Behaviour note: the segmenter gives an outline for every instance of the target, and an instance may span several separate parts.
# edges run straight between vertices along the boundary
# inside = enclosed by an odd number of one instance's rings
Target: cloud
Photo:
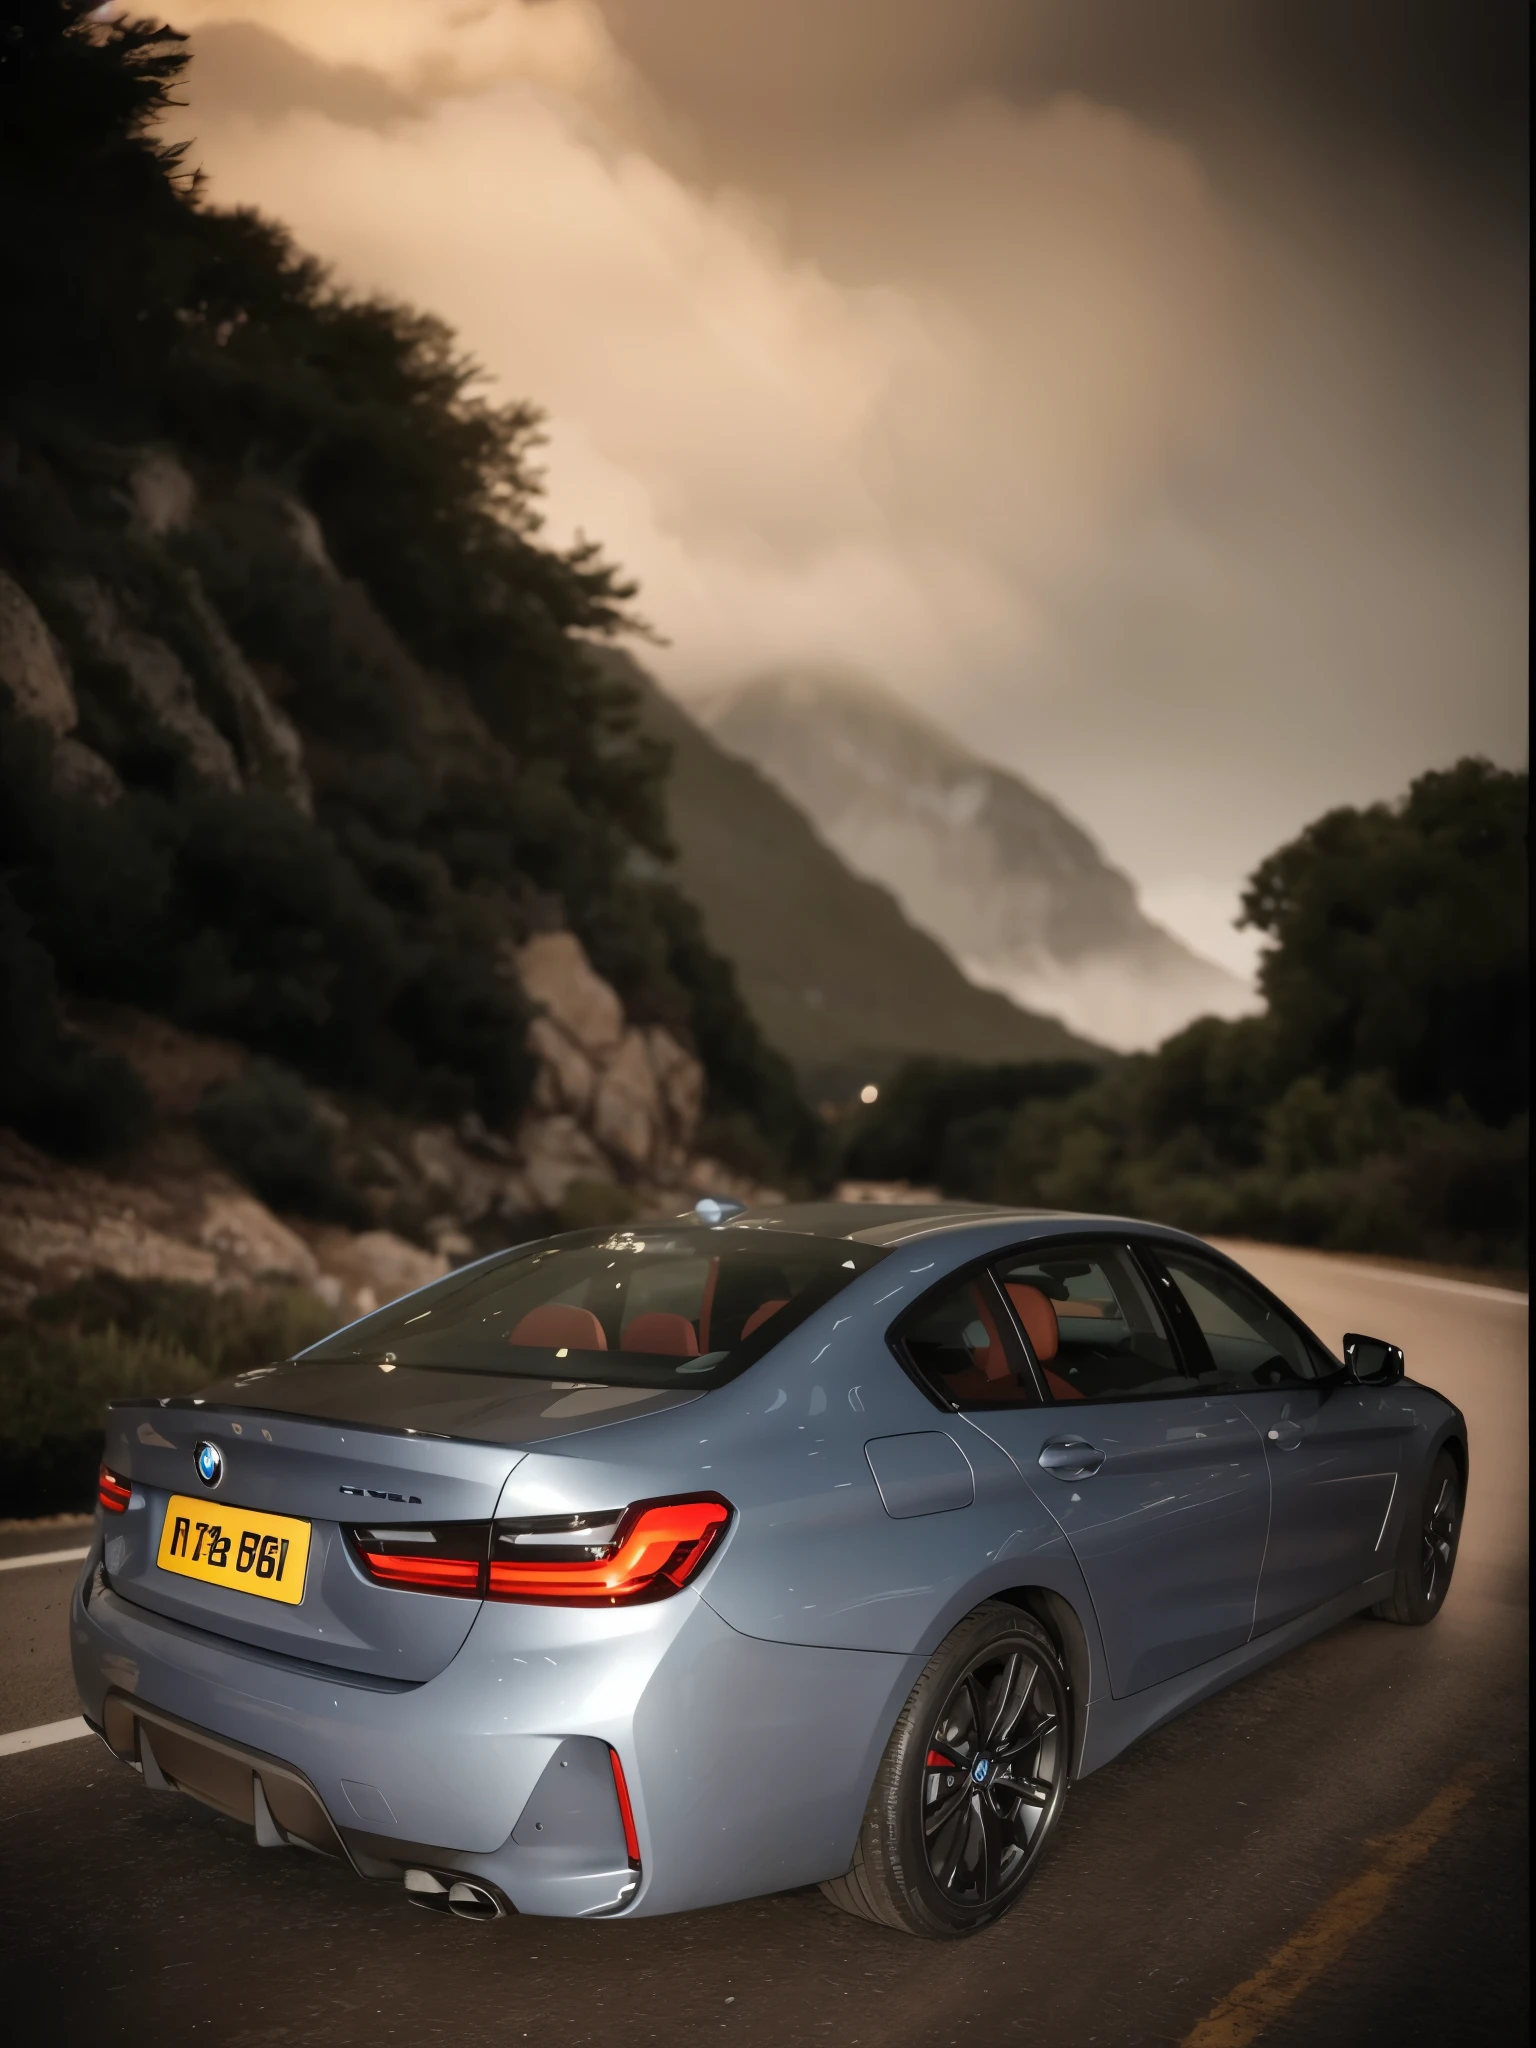
[[[1259,139],[1222,158],[1202,126],[1092,95],[1037,33],[1037,80],[1008,36],[1034,9],[904,7],[877,63],[859,9],[833,5],[799,47],[767,32],[772,10],[707,17],[764,33],[741,48],[682,34],[668,8],[509,0],[247,0],[182,8],[208,79],[185,118],[217,200],[259,203],[358,285],[408,297],[447,316],[504,389],[547,407],[550,529],[594,533],[643,584],[642,607],[668,640],[657,666],[686,695],[777,662],[845,661],[874,674],[1067,802],[1197,944],[1254,859],[1327,802],[1389,793],[1429,762],[1478,746],[1510,759],[1524,746],[1520,273],[1450,205],[1399,179],[1350,181]]]

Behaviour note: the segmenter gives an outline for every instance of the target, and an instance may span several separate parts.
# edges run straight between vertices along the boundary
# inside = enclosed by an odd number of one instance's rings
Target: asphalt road
[[[17,2042],[275,2045],[415,2042],[579,2044],[882,2044],[882,2048],[1023,2042],[1038,2048],[1307,2044],[1307,2048],[1523,2043],[1528,2023],[1525,1762],[1526,1309],[1520,1299],[1270,1248],[1234,1248],[1332,1343],[1350,1326],[1403,1343],[1411,1372],[1454,1397],[1470,1421],[1472,1487],[1456,1581],[1438,1623],[1423,1632],[1357,1619],[1186,1715],[1074,1789],[1053,1851],[1023,1902],[997,1927],[963,1945],[920,1944],[843,1917],[811,1890],[667,1920],[589,1925],[518,1918],[482,1927],[430,1917],[316,1857],[256,1851],[249,1833],[180,1799],[150,1794],[89,1737],[7,1755],[0,1740],[0,2023]],[[74,1715],[64,1625],[74,1565],[0,1566],[0,1736]],[[57,1527],[0,1538],[0,1559],[84,1540]]]

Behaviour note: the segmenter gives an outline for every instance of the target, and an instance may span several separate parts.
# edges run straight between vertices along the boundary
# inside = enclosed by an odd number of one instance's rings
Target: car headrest
[[[621,1349],[627,1352],[640,1352],[690,1358],[698,1356],[699,1348],[694,1325],[685,1315],[673,1312],[652,1311],[638,1314],[629,1321],[622,1332]]]
[[[546,1348],[591,1351],[607,1351],[607,1340],[601,1321],[589,1310],[568,1304],[544,1303],[526,1313],[510,1332],[507,1340],[509,1344]]]
[[[767,1301],[760,1304],[747,1318],[743,1326],[741,1334],[744,1339],[752,1334],[783,1307],[787,1305],[787,1298]]]
[[[1028,1283],[1007,1282],[1006,1290],[1032,1345],[1037,1359],[1043,1365],[1056,1356],[1059,1346],[1059,1329],[1056,1313],[1050,1301],[1040,1288]]]

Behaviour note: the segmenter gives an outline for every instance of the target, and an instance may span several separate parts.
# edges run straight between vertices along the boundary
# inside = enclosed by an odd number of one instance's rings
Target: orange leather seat
[[[693,1323],[681,1313],[654,1311],[637,1314],[624,1328],[621,1340],[621,1350],[690,1358],[699,1356],[699,1347]]]
[[[1058,1354],[1060,1338],[1059,1324],[1054,1306],[1042,1290],[1028,1283],[1007,1282],[1006,1290],[1024,1328],[1046,1379],[1049,1390],[1056,1399],[1082,1399],[1081,1391],[1060,1375],[1050,1369],[1049,1362]]]
[[[525,1314],[510,1333],[507,1340],[508,1344],[545,1348],[590,1351],[607,1351],[607,1339],[601,1321],[589,1310],[568,1304],[544,1303]]]

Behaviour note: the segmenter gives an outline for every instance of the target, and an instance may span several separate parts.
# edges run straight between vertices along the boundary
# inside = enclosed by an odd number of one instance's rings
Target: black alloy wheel
[[[990,1649],[975,1659],[954,1688],[936,1722],[925,1759],[922,1800],[922,1824],[928,1869],[939,1888],[959,1906],[986,1906],[1008,1900],[1029,1862],[1032,1845],[1064,1788],[1065,1703],[1057,1697],[1038,1655],[1025,1646]]]
[[[1072,1743],[1071,1695],[1058,1647],[1034,1618],[999,1602],[988,1602],[957,1627],[935,1653],[916,1685],[889,1741],[865,1814],[853,1865],[846,1876],[822,1885],[823,1893],[846,1911],[931,1938],[963,1936],[991,1924],[1023,1891],[1058,1821],[1067,1790]]]
[[[1459,1530],[1460,1508],[1458,1476],[1453,1469],[1439,1469],[1432,1476],[1432,1484],[1426,1495],[1426,1507],[1421,1534],[1420,1574],[1422,1594],[1426,1603],[1438,1609],[1448,1588],[1454,1561]]]
[[[1460,1467],[1450,1450],[1441,1449],[1430,1467],[1416,1515],[1410,1516],[1403,1533],[1392,1593],[1371,1610],[1379,1617],[1406,1625],[1422,1626],[1433,1620],[1443,1605],[1454,1571],[1462,1520],[1463,1484]]]

